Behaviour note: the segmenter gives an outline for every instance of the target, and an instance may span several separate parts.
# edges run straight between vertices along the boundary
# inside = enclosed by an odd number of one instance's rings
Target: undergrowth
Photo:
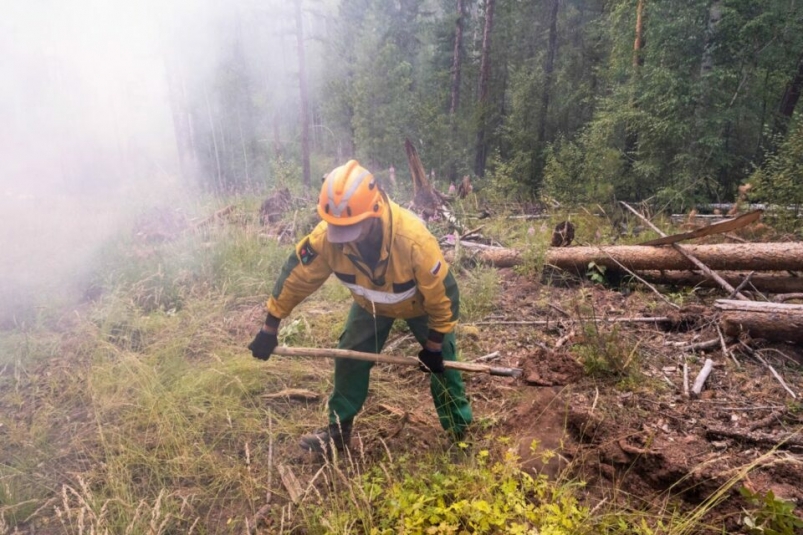
[[[359,532],[381,535],[404,533],[467,533],[556,534],[583,533],[589,510],[579,503],[577,494],[581,487],[571,483],[557,485],[545,476],[533,476],[521,470],[515,452],[505,448],[494,455],[489,449],[480,449],[474,453],[456,452],[462,462],[455,463],[443,455],[408,455],[368,465],[352,461],[350,478],[337,466],[330,467],[338,484],[335,491],[324,504],[315,507],[306,519],[313,530],[336,534]]]
[[[299,463],[295,438],[324,421],[332,371],[331,361],[274,357],[266,363],[251,358],[245,347],[264,318],[264,301],[280,267],[293,248],[264,235],[264,230],[239,206],[230,219],[154,244],[121,235],[107,246],[92,280],[92,297],[70,309],[43,306],[30,322],[0,330],[0,532],[165,534],[172,533],[242,533],[252,528],[256,512],[268,505],[269,515],[257,533],[690,533],[660,527],[665,520],[613,509],[602,515],[587,508],[582,482],[567,479],[556,481],[522,471],[514,454],[498,443],[493,448],[479,440],[456,460],[444,445],[421,451],[418,444],[397,443],[394,452],[385,443],[388,407],[419,407],[429,382],[419,372],[376,366],[371,387],[377,398],[361,418],[367,436],[378,449],[332,464]],[[334,347],[351,301],[346,290],[333,279],[282,323],[281,340],[287,344]],[[476,321],[492,311],[500,290],[497,271],[482,267],[459,276],[464,320]],[[617,335],[588,332],[585,341],[589,355],[616,374],[630,373],[635,349],[619,348]],[[301,500],[293,501],[277,470],[291,465],[305,483]]]

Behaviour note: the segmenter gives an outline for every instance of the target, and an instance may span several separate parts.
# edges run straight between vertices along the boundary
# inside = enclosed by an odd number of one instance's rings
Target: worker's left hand
[[[424,373],[442,373],[445,371],[443,355],[441,351],[435,351],[425,347],[419,352],[418,357],[420,362],[419,367]]]

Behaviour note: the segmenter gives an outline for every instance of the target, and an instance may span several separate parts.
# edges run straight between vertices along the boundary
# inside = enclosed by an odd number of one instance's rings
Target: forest
[[[741,184],[751,183],[754,201],[800,203],[801,127],[793,121],[803,82],[803,7],[798,2],[733,0],[677,1],[556,0],[529,2],[399,0],[395,1],[345,0],[341,2],[240,3],[216,29],[224,33],[218,62],[203,81],[183,74],[199,52],[192,39],[166,49],[175,137],[184,175],[214,192],[242,191],[260,185],[265,177],[300,176],[307,188],[338,162],[354,156],[379,175],[404,167],[403,139],[414,139],[424,164],[444,189],[467,174],[497,194],[511,198],[547,196],[562,201],[654,200],[659,206],[688,209],[696,203],[733,201]]]
[[[43,6],[13,5],[0,21],[0,42],[9,64],[0,89],[0,318],[0,534],[286,534],[799,535],[803,529],[803,112],[803,4],[794,0],[279,0],[101,2],[77,0]],[[459,288],[456,358],[446,367],[460,371],[474,418],[460,438],[447,434],[430,400],[431,381],[419,368],[421,345],[402,322],[393,323],[381,353],[337,353],[354,295],[333,276],[282,319],[270,360],[253,359],[249,343],[265,323],[266,303],[285,267],[311,258],[307,237],[322,219],[316,207],[322,177],[353,158],[366,168],[411,221],[423,220],[443,254],[430,274],[446,266]],[[298,440],[326,421],[336,359],[346,356],[376,363],[348,445],[323,457],[301,450]]]

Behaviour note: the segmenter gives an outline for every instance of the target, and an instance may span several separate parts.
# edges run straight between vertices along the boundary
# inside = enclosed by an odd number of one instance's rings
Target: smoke
[[[0,48],[4,56],[3,82],[0,86],[0,183],[4,196],[49,194],[54,191],[66,193],[93,193],[100,189],[108,191],[123,185],[135,175],[147,173],[156,165],[172,170],[173,152],[169,112],[155,15],[147,2],[105,2],[97,0],[15,2],[4,7],[4,15],[0,21]]]
[[[0,79],[0,308],[9,309],[33,299],[42,302],[44,293],[66,284],[84,270],[86,261],[104,240],[115,234],[136,208],[161,197],[180,186],[162,48],[165,15],[151,1],[89,0],[39,0],[31,2],[5,0],[0,19],[0,53],[3,63]]]
[[[137,0],[33,0],[0,0],[0,57],[4,63],[0,73],[0,314],[15,303],[45,298],[54,286],[63,287],[77,281],[100,244],[124,230],[137,215],[152,206],[165,207],[204,191],[258,191],[269,181],[271,150],[293,144],[298,137],[298,71],[293,3],[279,0]],[[310,2],[305,15],[308,86],[320,94],[320,72],[326,68],[322,59],[327,26],[337,2]],[[311,134],[336,136],[322,127]]]

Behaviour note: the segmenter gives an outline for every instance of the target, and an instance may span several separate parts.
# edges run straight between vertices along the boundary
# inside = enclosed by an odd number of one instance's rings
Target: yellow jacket
[[[368,312],[376,315],[401,319],[429,315],[429,330],[444,334],[451,332],[456,325],[459,313],[459,297],[457,285],[444,258],[437,241],[417,216],[388,200],[388,208],[382,216],[383,240],[379,262],[373,272],[362,260],[355,244],[332,244],[327,239],[327,222],[321,222],[310,234],[300,241],[284,266],[267,304],[268,312],[279,319],[285,318],[296,305],[319,288],[332,272],[350,291],[355,301]]]

